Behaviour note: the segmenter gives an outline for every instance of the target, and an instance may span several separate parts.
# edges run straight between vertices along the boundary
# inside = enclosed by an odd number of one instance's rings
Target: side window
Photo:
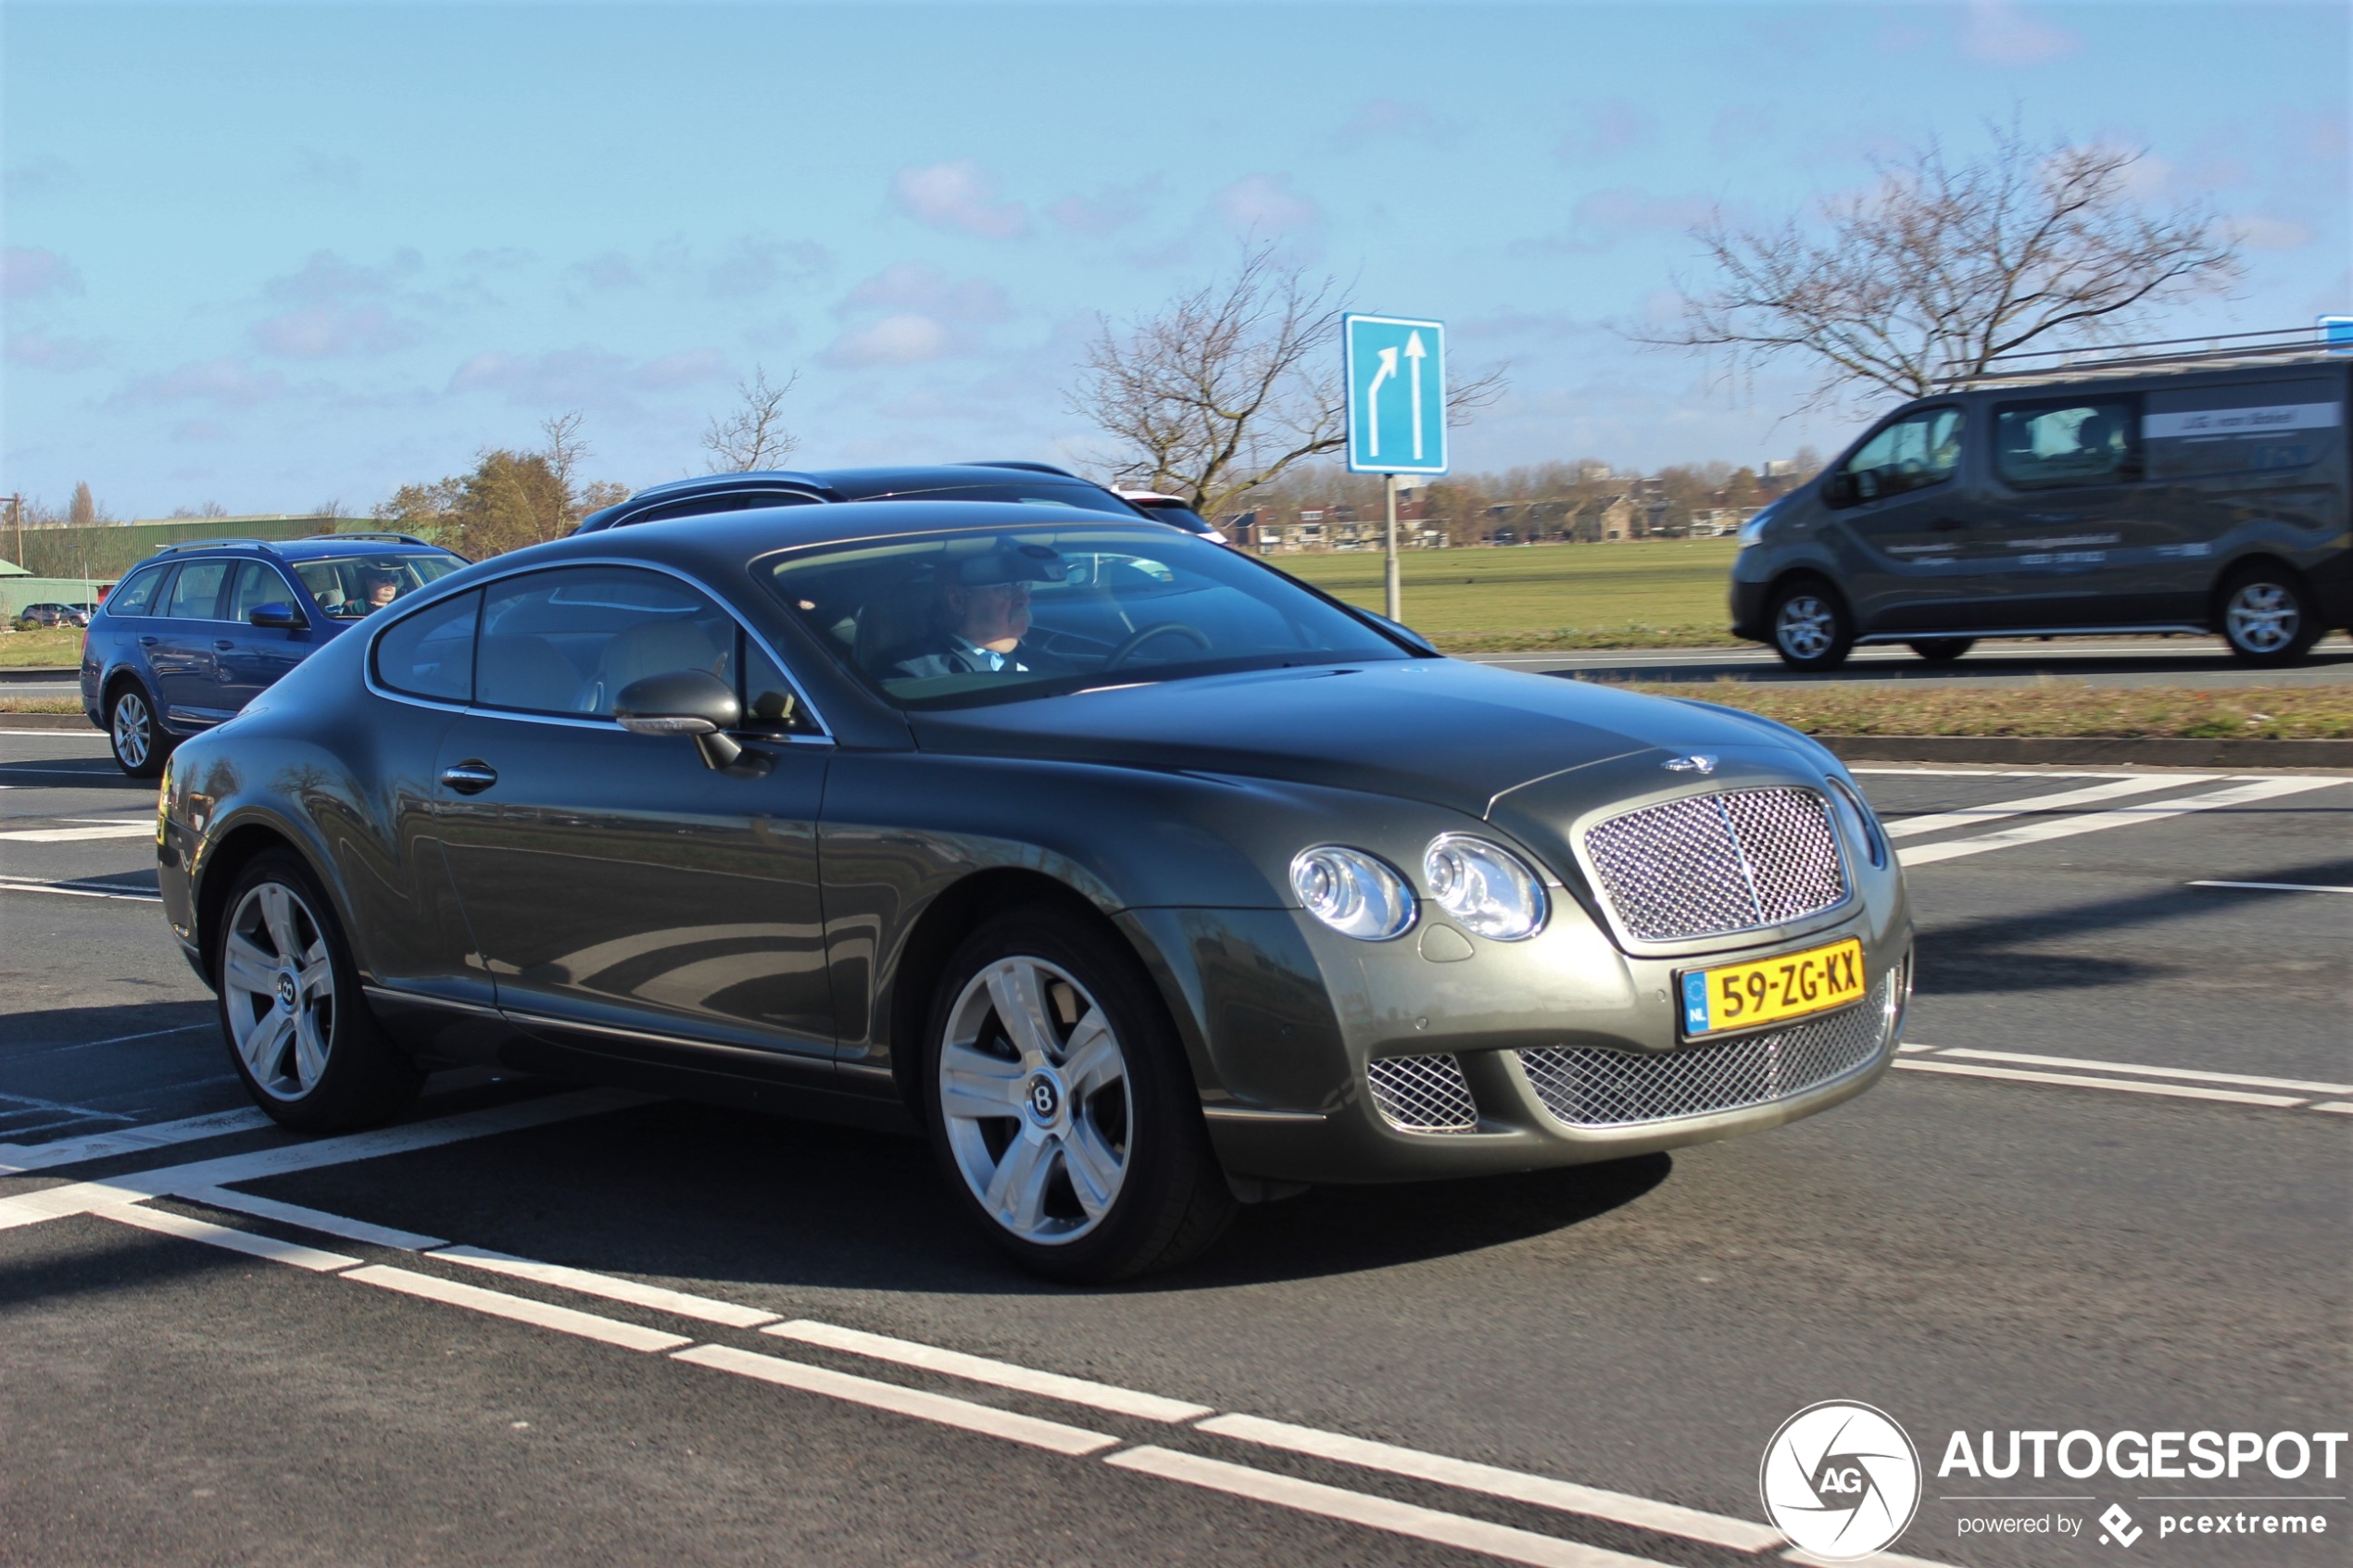
[[[1995,463],[2002,481],[2014,489],[2037,489],[2130,482],[2142,477],[2137,411],[2129,398],[2078,399],[2064,404],[2005,405],[1995,408]]]
[[[149,566],[140,570],[108,595],[104,603],[105,609],[109,615],[128,617],[148,615],[151,611],[158,590],[165,582],[168,567]]]
[[[466,702],[472,690],[476,621],[483,595],[478,591],[433,606],[393,623],[377,640],[373,652],[377,680],[393,690],[443,701]]]
[[[166,614],[174,618],[209,620],[218,618],[220,592],[233,561],[218,559],[182,563],[171,587]]]
[[[648,675],[700,669],[734,685],[738,629],[732,618],[701,594],[662,574],[629,567],[574,567],[525,574],[485,588],[474,699],[477,705],[533,712],[610,717],[614,699],[624,687]]]
[[[1954,407],[1922,409],[1877,432],[1839,470],[1834,503],[1850,505],[1887,498],[1950,480],[1958,466],[1964,420],[1962,410]]]
[[[748,635],[742,635],[742,686],[739,695],[746,718],[746,727],[783,734],[816,734],[818,729],[804,709],[790,682],[767,652]]]
[[[228,618],[243,623],[256,608],[268,603],[294,604],[298,601],[277,571],[264,562],[248,560],[239,563]]]

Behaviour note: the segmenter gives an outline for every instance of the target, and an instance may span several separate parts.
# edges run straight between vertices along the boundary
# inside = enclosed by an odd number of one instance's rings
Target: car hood
[[[1506,792],[1617,759],[1702,752],[1776,753],[1794,763],[1801,740],[1745,715],[1560,679],[1439,659],[1271,671],[1159,682],[979,708],[909,714],[916,743],[925,750],[1000,757],[1022,757],[1267,778],[1412,798],[1485,817]]]

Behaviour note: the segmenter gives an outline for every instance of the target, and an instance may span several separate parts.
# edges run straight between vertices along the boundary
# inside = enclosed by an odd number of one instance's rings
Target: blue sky
[[[786,406],[807,465],[988,457],[1083,459],[1095,444],[1063,401],[1096,313],[1127,318],[1227,269],[1252,232],[1341,277],[1361,307],[1447,318],[1457,364],[1510,361],[1511,395],[1455,438],[1456,467],[1476,470],[1594,453],[1626,465],[1761,458],[1842,441],[1851,418],[1794,416],[1798,380],[1726,385],[1702,362],[1626,343],[1694,263],[1686,229],[1713,205],[1771,217],[1862,181],[1869,154],[1932,134],[1974,149],[1986,120],[2146,145],[2145,190],[2209,200],[2242,227],[2249,275],[2235,297],[2179,309],[2163,325],[2197,332],[2293,324],[2353,306],[2346,134],[2353,11],[2338,4],[956,6],[5,6],[6,344],[0,486],[59,503],[81,479],[120,517],[216,501],[237,512],[372,506],[398,483],[463,470],[484,445],[531,444],[547,415],[583,411],[593,474],[639,485],[703,469],[697,436],[756,365],[801,377]]]

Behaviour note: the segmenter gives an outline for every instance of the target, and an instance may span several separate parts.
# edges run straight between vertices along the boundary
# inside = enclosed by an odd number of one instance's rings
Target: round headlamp
[[[1500,941],[1516,941],[1534,935],[1544,923],[1548,905],[1541,879],[1518,857],[1492,842],[1466,835],[1445,834],[1432,841],[1425,854],[1425,877],[1431,897],[1450,917],[1473,934]]]
[[[1386,940],[1401,935],[1414,924],[1416,906],[1411,888],[1398,872],[1369,853],[1340,846],[1320,846],[1301,851],[1290,863],[1290,883],[1303,908],[1327,925],[1348,936],[1367,941]]]

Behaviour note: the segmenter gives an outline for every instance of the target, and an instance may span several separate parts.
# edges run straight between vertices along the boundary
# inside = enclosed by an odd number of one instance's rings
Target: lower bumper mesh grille
[[[1517,1053],[1531,1085],[1549,1111],[1564,1123],[1579,1127],[1613,1127],[1722,1111],[1791,1098],[1864,1068],[1886,1045],[1905,975],[1901,965],[1891,970],[1864,1001],[1838,1012],[1761,1035],[1653,1055],[1593,1047],[1548,1047]]]
[[[1448,1133],[1475,1131],[1478,1119],[1477,1108],[1457,1059],[1452,1054],[1378,1059],[1367,1065],[1367,1075],[1374,1103],[1385,1120],[1403,1131]]]

